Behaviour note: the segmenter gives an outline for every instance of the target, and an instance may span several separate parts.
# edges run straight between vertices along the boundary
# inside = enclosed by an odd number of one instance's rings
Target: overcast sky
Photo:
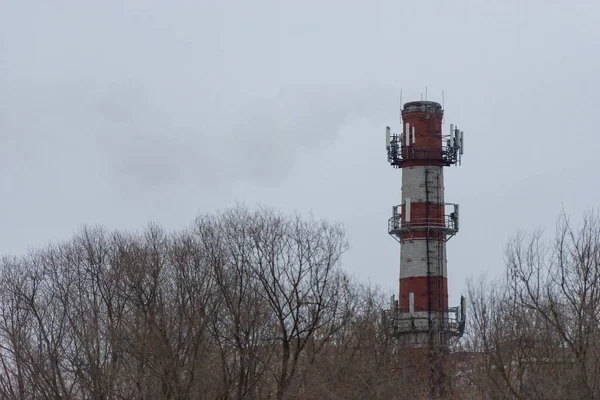
[[[135,230],[154,220],[171,230],[185,227],[198,213],[211,212],[241,203],[270,205],[287,212],[298,211],[346,223],[352,248],[345,258],[346,269],[381,286],[390,293],[397,292],[399,244],[386,233],[392,205],[400,203],[401,172],[387,165],[384,144],[385,125],[397,130],[400,90],[404,101],[419,100],[427,85],[427,99],[441,101],[445,92],[446,125],[456,123],[466,133],[463,166],[445,169],[446,200],[461,205],[461,232],[447,243],[451,302],[455,306],[469,276],[503,269],[503,245],[516,230],[545,227],[551,232],[562,206],[575,216],[600,203],[598,172],[600,84],[600,2],[579,0],[425,1],[142,1],[0,1],[0,160],[1,166],[0,253],[20,253],[72,235],[84,223]]]

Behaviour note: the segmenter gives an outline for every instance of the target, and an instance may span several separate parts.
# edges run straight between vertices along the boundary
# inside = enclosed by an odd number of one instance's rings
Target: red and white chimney
[[[445,202],[443,167],[460,164],[464,140],[462,132],[451,124],[448,134],[444,135],[442,129],[444,112],[440,104],[432,101],[416,101],[405,103],[402,112],[402,129],[400,134],[392,134],[389,127],[386,128],[386,148],[390,165],[402,169],[402,203],[393,207],[392,216],[388,223],[388,232],[400,242],[401,255],[400,260],[399,301],[393,298],[390,311],[395,335],[403,339],[404,343],[421,347],[433,342],[444,345],[450,336],[461,336],[464,330],[465,317],[463,297],[460,307],[448,308],[448,275],[446,251],[446,243],[458,230],[458,205]]]

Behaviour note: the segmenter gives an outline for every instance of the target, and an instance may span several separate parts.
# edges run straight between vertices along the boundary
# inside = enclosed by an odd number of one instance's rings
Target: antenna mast
[[[442,108],[445,113],[445,111],[445,104],[444,91],[442,88]],[[442,119],[442,125],[446,124],[445,123],[445,114],[444,115]]]

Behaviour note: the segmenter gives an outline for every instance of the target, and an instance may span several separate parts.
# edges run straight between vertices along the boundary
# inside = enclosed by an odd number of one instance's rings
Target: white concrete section
[[[425,175],[425,170],[428,169],[427,175],[429,192],[429,201],[433,203],[444,203],[443,167],[425,166],[418,166],[416,167],[406,167],[402,169],[402,197],[403,203],[406,198],[410,198],[413,203],[426,201]]]
[[[411,313],[407,312],[399,312],[399,321],[405,320],[409,320],[416,319],[423,320],[427,321],[429,314],[427,311],[419,311]],[[437,326],[442,326],[443,322],[447,322],[450,317],[450,313],[446,312],[431,312],[432,319],[439,325]],[[454,316],[454,314],[451,315]]]
[[[422,239],[407,241],[401,244],[400,278],[423,276],[427,276],[427,247],[426,240]],[[433,275],[447,277],[447,261],[445,251],[445,242],[436,240],[429,240],[429,254],[430,264]]]

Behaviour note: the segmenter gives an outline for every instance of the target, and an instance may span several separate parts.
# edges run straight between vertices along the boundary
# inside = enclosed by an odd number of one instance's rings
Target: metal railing
[[[410,146],[400,146],[398,142],[396,142],[391,144],[388,154],[388,161],[395,166],[402,166],[403,161],[418,160],[425,160],[435,162],[442,162],[444,165],[449,166],[456,163],[458,160],[459,153],[455,147],[442,146],[438,149],[421,149]]]
[[[398,230],[405,229],[407,230],[419,228],[439,228],[456,229],[456,218],[449,214],[439,218],[413,218],[410,222],[406,223],[407,222],[402,223],[400,213],[396,216],[392,216],[388,221],[388,226],[389,230]]]
[[[423,333],[442,332],[452,336],[462,336],[466,322],[460,319],[458,310],[449,309],[448,312],[432,312],[431,321],[431,326],[429,316],[413,316],[412,313],[396,311],[395,316],[393,310],[387,310],[383,311],[383,315],[384,323],[388,328],[393,336],[399,336],[414,333]],[[442,317],[438,314],[447,314],[447,317]]]
[[[416,333],[429,332],[428,318],[424,317],[414,317],[410,318],[400,318],[395,325],[395,330],[399,333],[415,332]],[[441,332],[454,333],[458,334],[459,328],[459,322],[456,318],[452,318],[432,318],[432,330],[435,332]]]
[[[453,212],[440,218],[414,218],[408,223],[402,221],[401,214],[397,214],[392,216],[388,221],[388,233],[393,236],[399,236],[404,232],[408,232],[416,230],[423,230],[427,229],[440,230],[448,234],[455,234],[458,230],[458,222]]]

